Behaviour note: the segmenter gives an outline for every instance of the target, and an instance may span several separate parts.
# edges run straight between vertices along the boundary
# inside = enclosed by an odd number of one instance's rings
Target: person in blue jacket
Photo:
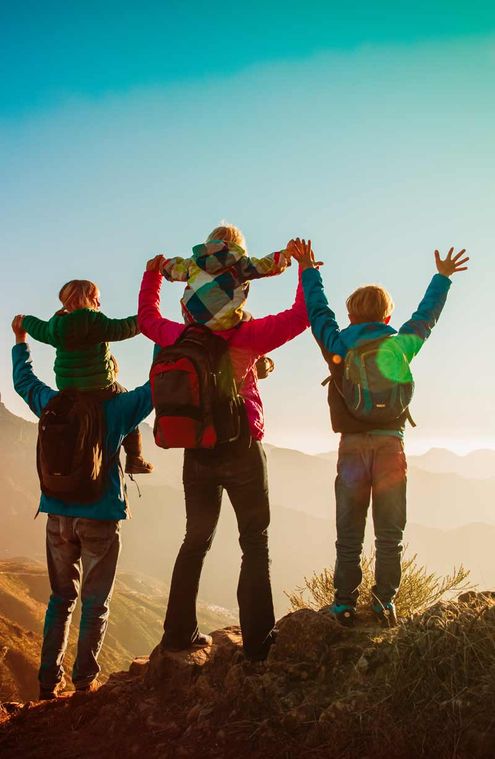
[[[120,547],[120,520],[127,518],[127,503],[118,463],[118,454],[123,440],[152,410],[150,386],[148,382],[132,391],[117,395],[103,402],[108,460],[114,459],[108,473],[108,483],[100,500],[90,504],[70,504],[41,493],[39,511],[47,514],[46,539],[47,559],[51,593],[45,618],[39,675],[40,699],[56,698],[65,687],[63,661],[67,645],[71,617],[80,591],[82,607],[77,652],[72,674],[72,680],[77,691],[91,692],[97,689],[100,668],[97,661],[106,630]],[[38,418],[57,392],[40,381],[33,372],[30,354],[21,320],[17,316],[11,325],[17,339],[12,351],[14,388]]]
[[[421,302],[412,317],[397,331],[389,323],[394,304],[388,292],[380,286],[370,285],[359,288],[346,300],[350,325],[341,330],[325,295],[322,279],[310,243],[296,239],[289,252],[303,267],[302,280],[308,314],[313,334],[327,360],[331,374],[328,397],[333,430],[341,433],[335,482],[337,535],[334,580],[335,592],[334,601],[329,610],[341,624],[352,625],[362,577],[360,562],[367,514],[371,496],[375,536],[376,558],[372,608],[379,621],[388,627],[397,623],[394,601],[401,579],[402,538],[406,522],[406,478],[407,464],[403,447],[404,427],[409,414],[407,409],[395,419],[379,424],[357,418],[350,411],[343,398],[342,381],[346,354],[352,349],[388,336],[396,336],[404,357],[410,362],[429,336],[443,309],[451,283],[450,276],[467,268],[463,249],[456,255],[452,247],[444,260],[435,250],[437,273],[433,277]]]

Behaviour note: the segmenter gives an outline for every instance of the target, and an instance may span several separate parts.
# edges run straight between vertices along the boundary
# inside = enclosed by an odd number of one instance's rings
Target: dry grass
[[[411,557],[404,557],[402,561],[402,578],[400,587],[395,600],[398,615],[403,618],[418,614],[442,599],[449,598],[472,587],[468,582],[469,572],[462,564],[454,568],[451,573],[443,577],[427,571],[424,566],[418,565],[416,554]],[[323,571],[304,578],[304,585],[287,594],[292,612],[302,608],[310,608],[317,610],[332,603],[334,594],[333,571],[325,568]],[[357,608],[369,607],[372,601],[372,589],[374,585],[374,554],[362,557],[362,568],[363,576]]]
[[[335,711],[335,719],[324,725],[315,727],[313,750],[315,758],[325,757],[330,746],[335,757],[350,759],[361,756],[395,759],[415,759],[422,756],[438,759],[469,759],[495,756],[495,593],[464,593],[454,600],[453,596],[467,589],[469,573],[462,565],[444,578],[426,571],[413,556],[403,561],[403,579],[397,601],[401,624],[396,628],[373,637],[363,654],[366,660],[365,668],[355,666],[341,674],[337,702],[352,708]],[[333,597],[332,571],[326,570],[305,579],[305,585],[288,596],[293,610],[310,607],[316,610],[329,604]],[[359,601],[362,607],[370,602],[373,583],[373,557],[365,557],[362,591]],[[349,644],[358,643],[360,633],[359,627],[349,633]]]

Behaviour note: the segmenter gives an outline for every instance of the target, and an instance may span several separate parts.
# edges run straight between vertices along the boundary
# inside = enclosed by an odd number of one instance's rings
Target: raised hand
[[[20,314],[15,316],[12,322],[11,326],[14,333],[16,337],[16,343],[21,343],[26,342],[27,332],[23,329],[22,324],[24,316]]]
[[[449,278],[454,273],[467,270],[468,267],[463,265],[469,261],[469,256],[464,256],[465,252],[464,248],[456,254],[452,255],[454,251],[454,247],[451,247],[445,259],[442,259],[438,250],[435,250],[435,260],[437,269],[439,273]]]
[[[318,268],[324,264],[320,261],[315,261],[315,256],[311,244],[311,240],[307,240],[296,238],[289,241],[287,245],[287,250],[290,256],[297,260],[302,270],[310,268]]]
[[[148,261],[146,267],[146,271],[150,271],[161,272],[166,259],[161,253]]]

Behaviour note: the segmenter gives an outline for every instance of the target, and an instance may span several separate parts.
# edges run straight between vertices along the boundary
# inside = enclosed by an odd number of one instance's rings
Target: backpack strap
[[[411,415],[408,407],[406,410],[406,418],[407,420],[413,428],[417,426],[414,420]]]

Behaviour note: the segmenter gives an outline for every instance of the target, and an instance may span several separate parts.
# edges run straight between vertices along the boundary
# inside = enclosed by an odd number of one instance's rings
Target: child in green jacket
[[[22,317],[22,327],[32,338],[57,348],[54,368],[58,390],[73,389],[84,392],[90,392],[99,399],[104,400],[116,394],[127,391],[116,380],[118,369],[117,363],[110,351],[109,341],[119,341],[131,338],[140,333],[136,316],[119,319],[110,319],[100,312],[100,295],[98,287],[89,280],[71,280],[61,288],[59,295],[63,308],[57,312],[47,322],[30,315]],[[138,427],[122,441],[127,457],[125,471],[131,474],[152,472],[153,466],[144,460],[142,454],[142,440],[140,431]]]

